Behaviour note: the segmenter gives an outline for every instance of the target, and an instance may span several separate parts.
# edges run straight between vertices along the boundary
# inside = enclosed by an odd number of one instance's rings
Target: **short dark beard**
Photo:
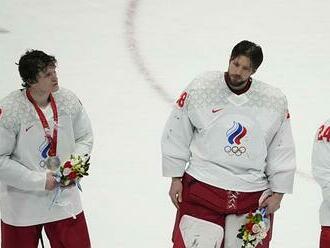
[[[234,83],[236,84],[233,84],[228,72],[227,71],[225,75],[226,79],[225,77],[227,83],[230,87],[234,89],[237,88],[235,89],[240,89],[244,88],[247,84],[249,79],[237,82]]]

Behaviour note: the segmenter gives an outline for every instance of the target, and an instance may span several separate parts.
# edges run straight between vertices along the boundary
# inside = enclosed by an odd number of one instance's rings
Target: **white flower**
[[[249,243],[244,247],[247,248],[255,248],[255,246],[250,243]]]
[[[261,221],[259,224],[260,227],[262,231],[266,231],[267,227],[264,221]]]
[[[265,226],[265,230],[263,231],[268,232],[269,231],[271,224],[270,219],[266,218],[265,218],[263,222],[264,222]]]
[[[253,241],[253,245],[256,246],[260,244],[262,244],[262,239],[259,238],[261,237],[255,237],[257,238]]]
[[[250,234],[248,236],[248,241],[251,241],[255,239],[255,236]]]
[[[257,246],[259,242],[258,238],[257,240],[256,238],[255,240],[251,242],[254,246]]]
[[[255,233],[259,233],[261,231],[261,227],[257,224],[254,224],[252,227],[252,232]]]
[[[69,168],[64,168],[63,172],[63,176],[67,176],[73,171]]]
[[[69,181],[68,179],[64,181],[64,186],[68,186],[70,183],[70,179]]]
[[[262,232],[258,233],[256,237],[258,237],[256,238],[262,240],[267,236],[267,232]]]
[[[70,161],[72,161],[72,164],[77,165],[79,162],[78,158],[74,158]]]

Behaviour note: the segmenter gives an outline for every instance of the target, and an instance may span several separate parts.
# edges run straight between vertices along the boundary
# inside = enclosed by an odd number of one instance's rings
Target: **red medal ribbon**
[[[47,120],[43,112],[37,104],[35,100],[33,98],[29,90],[27,90],[26,93],[28,99],[33,105],[38,115],[40,121],[45,132],[45,137],[47,138],[50,145],[50,150],[49,148],[48,155],[51,156],[56,156],[57,142],[58,121],[58,113],[56,104],[54,98],[51,93],[49,97],[54,119],[55,124],[53,132],[53,138],[50,133],[50,128]]]

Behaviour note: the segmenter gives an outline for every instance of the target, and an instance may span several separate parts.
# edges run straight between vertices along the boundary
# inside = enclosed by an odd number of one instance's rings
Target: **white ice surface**
[[[82,197],[90,231],[93,247],[100,248],[158,247],[162,248],[171,247],[170,238],[175,212],[167,196],[169,180],[161,177],[159,141],[164,123],[170,111],[170,103],[195,76],[206,70],[226,70],[231,47],[244,38],[260,43],[264,51],[264,62],[254,77],[279,87],[287,95],[292,119],[292,125],[297,148],[298,173],[296,177],[294,194],[286,197],[276,217],[272,248],[318,248],[319,225],[318,220],[318,210],[321,199],[320,190],[311,177],[310,168],[310,154],[314,132],[322,121],[330,117],[328,109],[330,84],[328,77],[330,69],[330,17],[328,13],[330,2],[322,0],[293,0],[289,1],[235,0],[231,1],[211,0],[200,1],[192,0],[165,1],[157,0],[110,0],[106,1],[78,0],[74,1],[16,0],[0,0],[0,99],[20,86],[20,80],[15,63],[27,48],[42,49],[58,58],[58,74],[61,85],[76,92],[85,106],[91,118],[95,134],[95,143],[90,176],[84,180]]]

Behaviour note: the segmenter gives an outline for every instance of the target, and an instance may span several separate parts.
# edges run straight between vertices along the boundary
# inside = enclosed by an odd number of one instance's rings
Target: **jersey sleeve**
[[[285,99],[285,109],[280,126],[268,148],[266,162],[267,164],[265,173],[266,173],[270,185],[270,189],[274,192],[281,193],[292,193],[293,189],[294,177],[296,168],[295,149],[294,141],[293,139],[290,121],[290,115],[287,109],[287,104]]]
[[[0,117],[0,181],[5,184],[16,188],[24,190],[41,191],[45,190],[46,178],[46,173],[44,172],[32,171],[22,164],[11,158],[11,156],[15,148],[16,142],[16,138],[17,134],[15,126],[14,113],[10,113],[7,109],[0,105],[1,112]]]
[[[90,120],[83,106],[81,104],[81,108],[78,112],[74,118],[73,125],[73,129],[75,141],[75,149],[74,153],[80,155],[90,154],[92,150],[93,144],[93,132],[91,126]]]
[[[316,135],[315,135],[312,153],[312,173],[317,183],[321,186],[324,201],[330,201],[330,142],[329,144],[330,138],[330,121],[325,122],[318,130]]]
[[[70,115],[71,115],[72,121],[73,134],[74,134],[75,147],[73,152],[74,154],[82,156],[87,154],[88,155],[91,153],[93,145],[93,133],[90,120],[86,111],[84,107],[78,97],[70,90],[61,87],[61,94],[58,95],[59,106],[61,107],[63,111]]]
[[[190,144],[193,136],[194,128],[189,118],[188,109],[189,111],[189,105],[190,95],[188,89],[182,93],[171,113],[165,125],[163,133],[161,142],[162,158],[162,168],[163,176],[168,177],[179,177],[183,176],[186,166],[189,161],[191,155],[190,148]]]

